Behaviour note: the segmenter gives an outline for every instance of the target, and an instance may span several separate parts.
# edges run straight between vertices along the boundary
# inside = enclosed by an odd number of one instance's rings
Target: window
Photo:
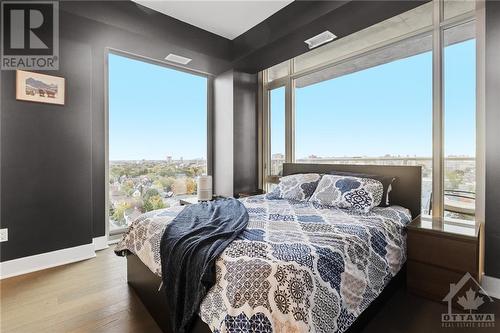
[[[111,233],[126,227],[136,217],[141,213],[178,204],[179,198],[196,194],[196,176],[207,173],[207,78],[138,59],[110,53],[108,57],[109,175],[109,220]]]
[[[473,219],[475,212],[476,173],[475,157],[476,141],[476,59],[475,54],[476,50],[474,21],[444,30],[444,39],[445,45],[443,62],[444,74],[444,202],[445,216],[450,218],[467,219]],[[463,40],[465,35],[467,39]]]
[[[315,49],[265,71],[263,85],[271,95],[270,112],[277,108],[272,101],[277,86],[283,85],[285,128],[275,129],[271,121],[268,138],[272,140],[275,131],[281,136],[285,133],[286,160],[302,163],[333,163],[397,165],[422,165],[422,213],[447,218],[474,219],[475,209],[476,174],[476,149],[476,61],[474,1],[460,0],[434,0],[394,17]],[[263,164],[264,174],[275,173],[270,166]],[[282,68],[288,68],[288,74]]]
[[[282,175],[282,166],[285,161],[285,87],[281,87],[270,91],[269,95],[270,103],[270,157],[270,176]]]
[[[421,165],[423,169],[423,183],[422,203],[424,211],[428,208],[432,186],[432,55],[429,51],[400,59],[402,46],[397,44],[390,48],[386,48],[382,52],[359,57],[353,61],[302,77],[296,80],[295,101],[295,161],[302,163],[330,163],[396,165]],[[371,67],[371,62],[377,58],[395,60]]]
[[[272,67],[268,69],[268,74],[267,78],[269,82],[282,78],[286,77],[289,73],[289,66],[288,61],[286,61]]]

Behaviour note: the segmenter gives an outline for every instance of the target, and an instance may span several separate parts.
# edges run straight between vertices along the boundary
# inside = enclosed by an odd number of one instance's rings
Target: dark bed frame
[[[283,176],[300,173],[326,173],[337,171],[396,177],[391,194],[391,204],[398,205],[408,208],[412,214],[412,218],[419,216],[421,208],[421,166],[392,166],[370,165],[324,164],[306,164],[284,163],[283,168]],[[172,333],[169,321],[168,309],[164,291],[159,291],[161,279],[149,270],[136,255],[127,255],[127,276],[128,282],[164,333]],[[406,266],[392,279],[382,292],[356,320],[346,332],[352,333],[360,332],[368,322],[372,318],[377,314],[380,309],[393,294],[398,289],[405,284]],[[199,318],[197,318],[191,333],[210,333],[211,331],[208,325]]]

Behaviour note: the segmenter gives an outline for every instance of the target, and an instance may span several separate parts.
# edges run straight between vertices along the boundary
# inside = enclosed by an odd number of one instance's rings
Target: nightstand
[[[458,222],[447,221],[441,218],[425,217],[418,217],[408,225],[407,242],[407,286],[409,291],[440,302],[446,296],[450,289],[450,284],[459,281],[467,271],[479,282],[481,278],[483,257],[483,246],[481,238],[483,225],[472,221]]]

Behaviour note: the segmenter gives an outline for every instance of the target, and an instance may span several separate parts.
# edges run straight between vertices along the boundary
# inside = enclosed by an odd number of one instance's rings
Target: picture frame
[[[50,104],[65,105],[65,78],[61,77],[43,74],[20,70],[16,70],[16,99],[18,100]]]

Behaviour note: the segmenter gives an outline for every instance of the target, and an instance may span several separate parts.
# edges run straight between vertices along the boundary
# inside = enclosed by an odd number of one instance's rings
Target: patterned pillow
[[[286,199],[303,201],[307,201],[311,196],[314,192],[321,178],[319,174],[312,173],[310,174],[298,174],[286,176],[280,178],[280,183],[275,188],[272,192],[268,193],[266,197],[268,199]]]
[[[390,206],[390,193],[392,190],[392,184],[396,181],[396,177],[367,174],[351,172],[333,171],[329,174],[336,175],[355,177],[364,178],[369,178],[377,180],[381,182],[383,186],[383,193],[381,203],[377,206],[382,207],[386,207]]]
[[[381,201],[383,192],[383,186],[381,182],[375,179],[335,175],[324,175],[318,185],[314,193],[310,199],[310,201],[323,205],[356,210],[362,212],[369,212],[374,207],[379,205]]]

